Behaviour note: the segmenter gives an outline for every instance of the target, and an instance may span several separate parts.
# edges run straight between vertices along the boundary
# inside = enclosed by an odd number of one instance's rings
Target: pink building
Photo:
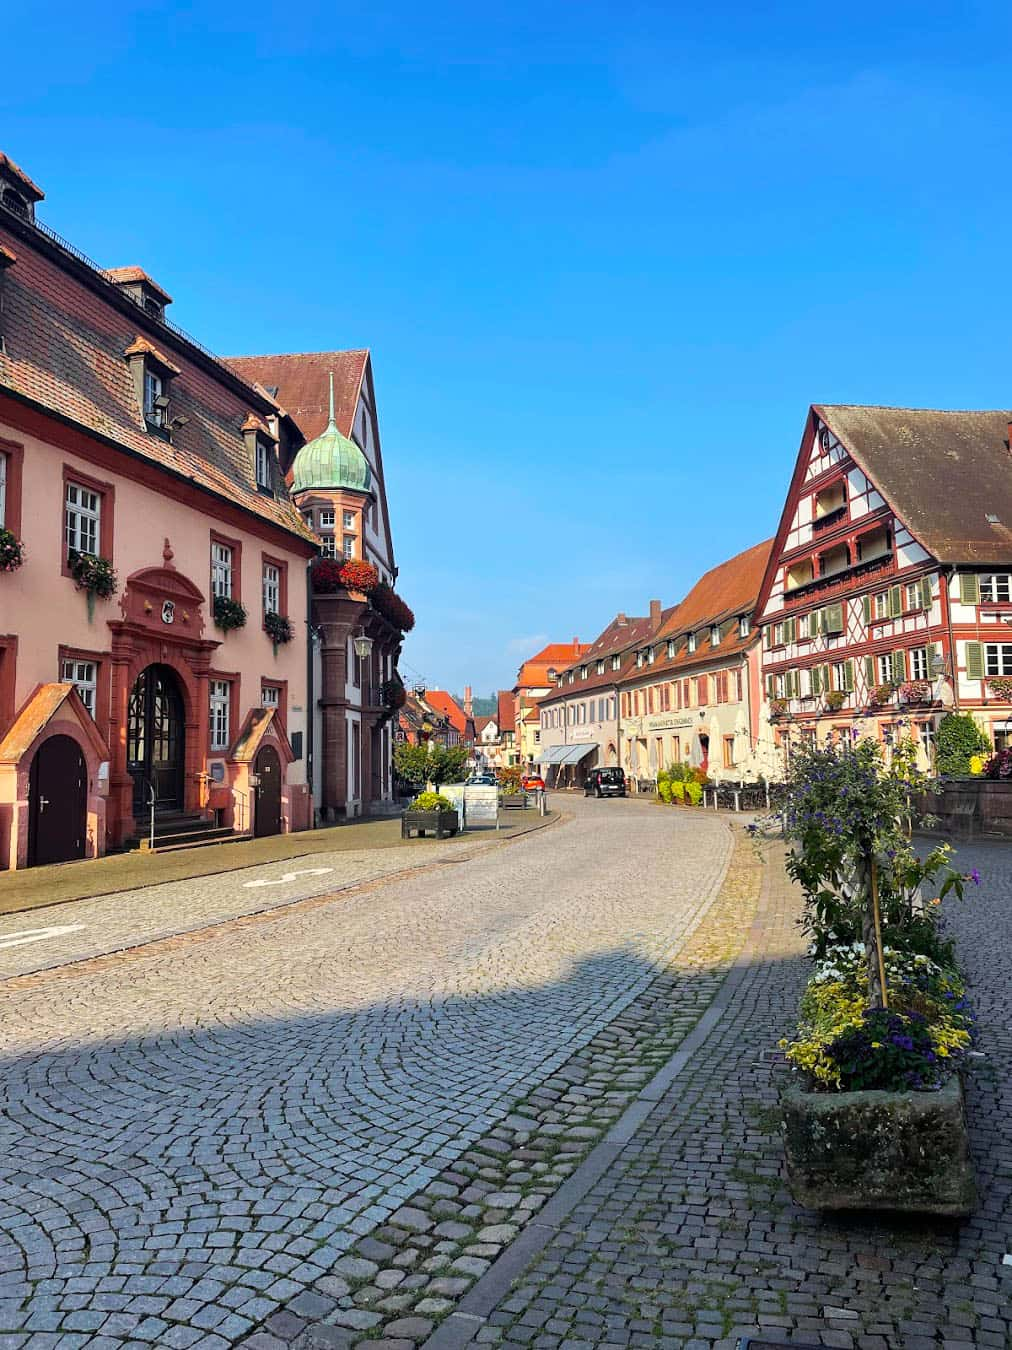
[[[146,832],[153,800],[159,833],[168,838],[213,830],[267,833],[311,826],[311,718],[307,703],[307,566],[318,546],[290,499],[284,475],[305,436],[265,389],[255,388],[165,320],[169,295],[138,267],[102,271],[34,220],[42,193],[18,167],[0,153],[0,868],[94,856]]]

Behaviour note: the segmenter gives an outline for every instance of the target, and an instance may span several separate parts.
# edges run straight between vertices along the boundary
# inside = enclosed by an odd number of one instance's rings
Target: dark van
[[[599,798],[605,796],[619,796],[624,797],[626,793],[626,784],[624,770],[619,767],[598,767],[590,770],[584,784],[584,790],[585,796],[593,795]]]

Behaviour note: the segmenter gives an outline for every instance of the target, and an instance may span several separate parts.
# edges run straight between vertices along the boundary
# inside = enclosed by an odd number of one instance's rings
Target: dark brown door
[[[271,745],[264,745],[259,750],[254,762],[254,774],[260,778],[256,791],[254,832],[257,837],[278,834],[281,829],[281,763],[277,752]]]
[[[87,780],[86,766],[80,746],[69,736],[57,735],[44,742],[34,757],[30,772],[29,795],[29,866],[79,859],[85,857]]]
[[[185,747],[185,728],[182,698],[177,678],[171,668],[163,665],[151,665],[141,672],[131,692],[128,708],[128,768],[134,779],[134,813],[142,813],[150,808],[150,789],[154,789],[156,811],[171,812],[182,808]]]

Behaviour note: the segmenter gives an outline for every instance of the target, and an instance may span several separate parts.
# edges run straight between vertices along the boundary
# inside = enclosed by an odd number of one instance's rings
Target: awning
[[[570,747],[563,745],[554,745],[542,749],[535,757],[535,762],[543,765],[554,764],[560,762],[560,756],[566,752]]]
[[[598,743],[593,742],[588,743],[551,746],[542,751],[536,758],[536,762],[543,765],[556,764],[576,764],[593,751],[599,749]]]

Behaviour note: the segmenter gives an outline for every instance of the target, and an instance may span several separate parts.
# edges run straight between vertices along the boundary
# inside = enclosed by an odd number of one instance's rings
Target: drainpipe
[[[312,559],[307,565],[306,575],[307,653],[306,735],[306,773],[307,787],[309,792],[312,827],[315,827],[314,778],[315,761],[314,748],[315,743],[314,726],[315,697],[314,682],[314,646],[316,629],[313,622],[311,569]]]
[[[950,581],[956,570],[951,566],[941,570],[942,585],[941,587],[943,608],[948,637],[950,668],[953,696],[953,704],[954,712],[958,714],[960,710],[957,659],[954,640],[951,613]]]
[[[616,718],[616,749],[617,753],[618,767],[622,768],[622,722],[620,708],[620,692],[617,683],[612,686],[615,698]]]

